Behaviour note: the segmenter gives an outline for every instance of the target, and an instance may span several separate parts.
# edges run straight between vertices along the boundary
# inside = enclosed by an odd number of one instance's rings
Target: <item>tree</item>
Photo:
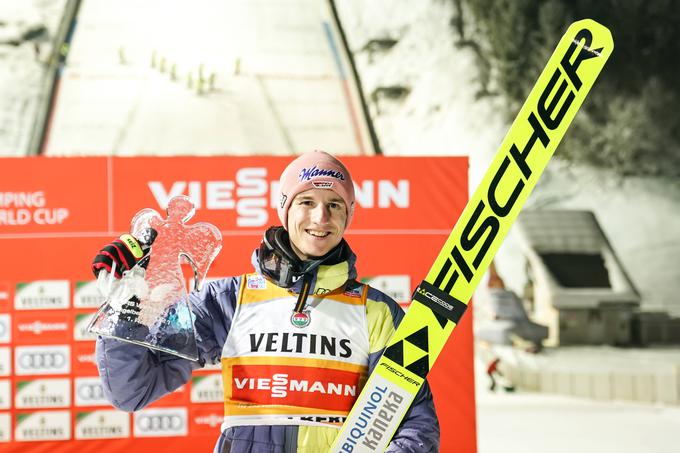
[[[571,22],[590,17],[611,29],[616,49],[576,118],[569,133],[557,151],[558,156],[572,161],[608,168],[622,175],[635,175],[676,177],[680,176],[680,87],[677,81],[680,65],[680,10],[669,0],[601,0],[597,2],[578,0],[450,0],[455,4],[456,15],[451,23],[462,43],[473,42],[480,64],[481,93],[497,93],[505,98],[509,116],[514,116],[528,94],[558,40]]]

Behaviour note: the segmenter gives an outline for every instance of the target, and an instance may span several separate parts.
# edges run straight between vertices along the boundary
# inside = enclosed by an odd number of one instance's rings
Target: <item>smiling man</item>
[[[316,151],[299,157],[286,168],[280,177],[280,188],[281,196],[278,212],[282,224],[288,231],[291,247],[301,260],[324,256],[341,242],[345,230],[352,218],[355,204],[354,187],[349,173],[342,163],[327,153]]]
[[[109,338],[99,338],[97,342],[97,360],[106,397],[117,407],[127,411],[137,411],[189,381],[192,371],[209,363],[221,363],[224,388],[225,414],[215,452],[251,453],[266,452],[323,452],[328,450],[403,315],[399,306],[382,292],[358,282],[355,266],[356,258],[343,236],[354,215],[355,195],[351,174],[340,161],[325,152],[315,151],[303,155],[291,162],[281,175],[278,214],[282,225],[268,228],[260,245],[253,255],[254,272],[209,283],[202,291],[191,295],[200,359],[198,363]],[[389,446],[388,452],[436,452],[439,447],[439,427],[429,387],[424,385]],[[92,270],[110,269],[114,258],[119,267],[128,268],[136,262],[124,241],[114,241],[95,257]]]

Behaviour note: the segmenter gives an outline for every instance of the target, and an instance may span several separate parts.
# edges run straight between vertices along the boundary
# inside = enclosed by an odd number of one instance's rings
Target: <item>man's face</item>
[[[347,217],[347,208],[342,198],[331,190],[323,189],[311,189],[300,193],[295,197],[288,211],[288,229],[291,245],[296,254],[303,260],[313,257],[323,256],[339,244],[344,233]]]

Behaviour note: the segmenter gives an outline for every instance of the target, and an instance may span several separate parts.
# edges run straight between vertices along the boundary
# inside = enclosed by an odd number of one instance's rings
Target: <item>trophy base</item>
[[[87,330],[102,336],[116,339],[198,362],[199,357],[193,325],[193,318],[186,301],[181,301],[165,309],[165,315],[160,317],[150,325],[141,322],[139,318],[140,313],[138,300],[132,298],[119,310],[115,309],[109,301],[102,305],[92,319]]]

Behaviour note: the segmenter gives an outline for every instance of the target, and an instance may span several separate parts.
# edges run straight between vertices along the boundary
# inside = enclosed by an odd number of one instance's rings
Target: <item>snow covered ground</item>
[[[680,407],[659,405],[641,404],[619,401],[600,401],[564,396],[517,392],[509,393],[503,391],[489,392],[488,387],[489,382],[485,373],[486,366],[478,354],[475,365],[478,453],[506,453],[511,452],[534,453],[655,453],[676,451],[677,431],[680,424]],[[602,361],[602,355],[592,350],[585,353],[591,364],[599,357]]]
[[[653,406],[619,402],[597,402],[589,400],[540,394],[502,393],[492,393],[482,390],[477,393],[478,453],[506,453],[511,452],[534,453],[654,453],[677,451],[677,433],[680,426],[680,407]],[[478,387],[484,388],[485,382],[480,380]]]

